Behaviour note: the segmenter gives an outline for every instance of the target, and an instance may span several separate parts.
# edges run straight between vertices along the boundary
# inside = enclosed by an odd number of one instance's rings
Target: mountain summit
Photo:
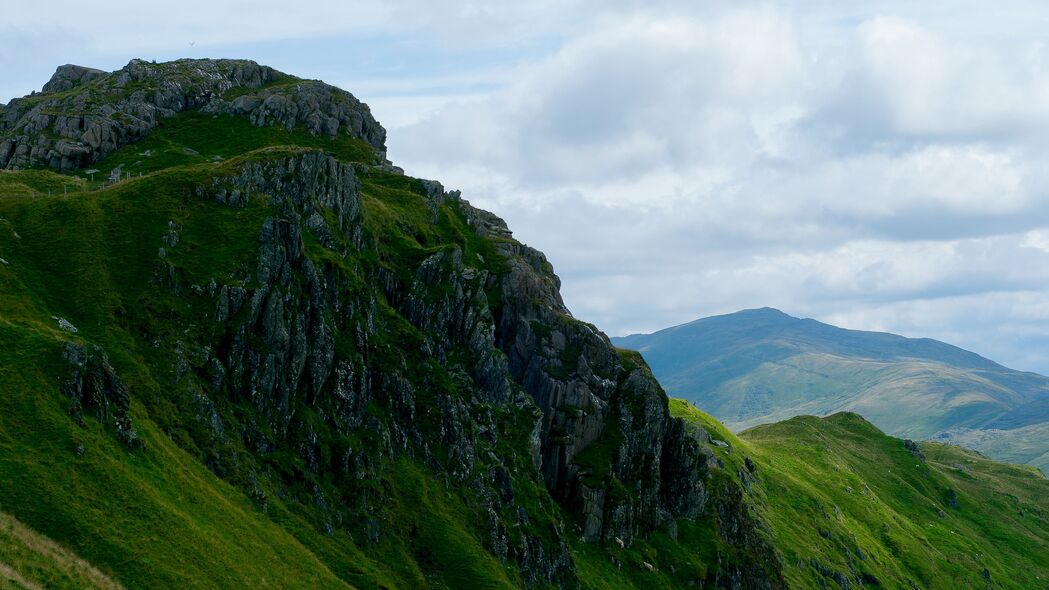
[[[134,59],[126,67],[111,73],[73,65],[60,66],[40,93],[11,101],[0,114],[0,168],[46,167],[69,172],[98,162],[120,147],[139,140],[166,119],[183,112],[244,117],[257,126],[277,125],[290,132],[299,126],[314,135],[332,138],[345,134],[361,139],[384,157],[386,132],[373,118],[368,107],[347,92],[318,81],[299,79],[247,60],[183,60],[159,64]]]
[[[799,319],[769,307],[706,318],[649,334],[612,339],[617,346],[640,351],[669,393],[695,402],[736,430],[805,414],[826,415],[841,411],[856,411],[890,434],[914,438],[951,440],[976,448],[997,458],[1049,468],[1049,377],[1009,369],[974,353],[935,340],[907,338],[893,334],[842,329],[810,319]]]
[[[386,160],[384,131],[365,105],[343,90],[239,60],[183,60],[160,64],[134,60],[115,73],[63,65],[42,91],[0,108],[0,463],[0,585],[59,588],[683,588],[766,589],[871,585],[936,588],[989,583],[1018,588],[1048,577],[1049,482],[1029,470],[987,462],[941,445],[914,445],[886,436],[854,414],[790,423],[751,439],[736,437],[704,413],[666,395],[639,354],[615,348],[599,329],[573,317],[562,301],[559,280],[544,254],[517,241],[504,222],[433,180],[412,178]]]

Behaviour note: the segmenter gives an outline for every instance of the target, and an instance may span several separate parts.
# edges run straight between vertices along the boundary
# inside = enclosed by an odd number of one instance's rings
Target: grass
[[[48,538],[28,528],[12,516],[0,512],[0,587],[8,587],[35,589],[42,588],[65,589],[120,590],[122,586],[67,549]]]
[[[3,325],[0,330],[0,390],[22,394],[3,396],[0,409],[7,418],[0,423],[0,506],[34,529],[62,542],[110,576],[131,587],[167,586],[208,587],[248,584],[258,587],[340,585],[339,581],[293,537],[257,511],[245,497],[205,469],[152,426],[139,407],[132,408],[136,426],[146,445],[142,452],[126,451],[101,425],[89,421],[86,428],[79,427],[66,416],[66,401],[57,394],[58,376],[66,373],[59,358],[59,340],[40,332]]]
[[[79,192],[85,189],[87,183],[82,179],[45,170],[14,171],[0,170],[0,199],[24,197],[34,197],[65,194],[69,192]]]
[[[928,461],[922,462],[905,449],[901,440],[887,436],[856,414],[842,413],[825,418],[801,417],[745,431],[737,438],[709,416],[682,400],[673,400],[671,411],[730,443],[731,451],[717,450],[735,473],[746,455],[756,463],[759,483],[751,487],[751,500],[768,525],[786,567],[786,577],[792,587],[815,587],[830,582],[833,572],[884,587],[960,588],[984,586],[983,572],[986,567],[996,588],[1041,588],[1049,578],[1049,564],[1043,559],[1049,552],[1049,508],[1045,503],[1049,482],[1032,468],[997,463],[956,448],[932,444],[922,445]],[[959,499],[959,508],[953,508],[948,499],[953,492]]]
[[[376,152],[364,141],[342,132],[333,138],[315,135],[300,127],[290,132],[283,127],[274,125],[256,126],[246,119],[229,115],[212,115],[195,111],[187,111],[165,119],[142,140],[119,149],[93,167],[99,171],[93,175],[96,182],[104,179],[117,167],[134,176],[179,166],[217,162],[268,146],[297,146],[325,151],[342,161],[376,164]]]
[[[249,448],[240,432],[277,440],[265,414],[249,401],[212,393],[209,398],[229,435],[217,438],[205,427],[197,396],[204,388],[203,346],[222,346],[233,325],[214,322],[214,300],[203,294],[211,283],[252,288],[264,220],[278,214],[265,195],[256,195],[241,209],[198,198],[193,188],[233,174],[244,164],[320,149],[359,166],[364,249],[342,235],[331,249],[309,230],[303,235],[307,254],[341,299],[347,317],[331,319],[338,356],[402,375],[414,385],[417,409],[462,400],[471,393],[459,380],[476,360],[465,347],[452,347],[443,363],[421,352],[428,336],[399,313],[377,277],[388,274],[407,293],[422,262],[437,253],[461,255],[464,280],[478,294],[491,287],[482,277],[508,271],[497,242],[477,236],[462,202],[430,200],[423,182],[367,166],[376,156],[362,141],[252,126],[241,119],[186,113],[168,119],[140,143],[118,150],[98,166],[101,175],[118,166],[136,176],[112,186],[38,170],[0,173],[0,350],[0,584],[57,587],[121,584],[127,587],[511,588],[525,583],[511,558],[504,564],[487,550],[489,506],[499,511],[511,541],[532,536],[549,558],[558,555],[565,539],[585,588],[676,588],[709,581],[745,550],[723,542],[713,508],[695,522],[680,521],[628,546],[582,542],[569,513],[548,495],[527,451],[535,408],[470,403],[470,412],[492,412],[498,427],[492,439],[477,437],[475,477],[499,468],[509,473],[514,503],[489,504],[471,479],[462,484],[440,476],[409,453],[380,452],[384,425],[398,408],[386,399],[372,399],[365,410],[369,425],[348,433],[332,426],[332,396],[288,401],[289,436],[276,448]],[[759,466],[748,500],[766,523],[797,587],[819,585],[819,568],[875,577],[885,585],[965,585],[986,566],[996,583],[1015,573],[1019,583],[1037,582],[1046,567],[1033,556],[1045,555],[1044,481],[1025,471],[939,446],[926,447],[928,463],[916,465],[898,441],[849,416],[795,420],[736,436],[695,408],[674,399],[670,409],[731,446],[713,448],[721,464],[705,481],[712,496],[740,484],[747,455]],[[60,387],[71,371],[60,356],[69,341],[102,346],[131,394],[131,417],[144,445],[125,449],[108,423],[73,421]],[[598,441],[575,458],[590,483],[610,484],[614,494],[630,494],[629,486],[610,477],[609,465],[623,442],[617,428],[608,428]],[[445,427],[432,412],[418,411],[412,426],[423,440],[436,441]],[[340,474],[337,465],[350,453],[369,452],[367,475]],[[451,287],[438,283],[421,294],[431,304],[448,296]],[[447,448],[436,444],[427,460],[453,468]],[[618,352],[626,369],[646,368],[638,353]],[[573,370],[582,351],[566,347],[562,370]],[[310,468],[303,448],[315,449],[320,468]],[[302,298],[302,281],[297,275],[287,295]],[[63,332],[55,318],[71,321],[78,332]],[[353,330],[370,321],[364,343]],[[949,489],[960,499],[960,509],[949,508]]]

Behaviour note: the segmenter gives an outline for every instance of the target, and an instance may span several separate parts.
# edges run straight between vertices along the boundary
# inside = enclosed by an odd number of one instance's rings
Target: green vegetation
[[[0,508],[83,556],[110,578],[131,587],[457,588],[467,584],[495,588],[520,586],[520,575],[485,551],[471,491],[433,478],[429,470],[407,460],[385,466],[378,494],[387,499],[374,524],[362,521],[326,531],[323,511],[312,502],[311,484],[338,498],[334,482],[309,482],[298,455],[281,451],[255,458],[231,439],[214,448],[204,448],[192,392],[170,386],[178,341],[207,340],[215,327],[204,320],[211,302],[189,287],[213,280],[240,286],[257,264],[260,228],[273,211],[266,195],[253,195],[245,208],[232,208],[194,196],[192,188],[235,173],[245,162],[275,159],[319,147],[346,161],[372,161],[357,140],[336,142],[273,128],[257,129],[237,119],[189,114],[176,116],[142,142],[116,152],[98,167],[148,172],[104,188],[77,178],[36,170],[0,173],[0,322],[0,449]],[[356,258],[342,258],[307,235],[307,249],[323,267],[338,267],[349,280],[346,288],[373,289],[357,279],[361,263],[377,261],[410,280],[403,270],[436,252],[457,247],[469,265],[500,272],[502,262],[493,245],[472,232],[458,203],[430,207],[419,180],[361,169],[365,226],[375,243]],[[109,426],[88,418],[81,427],[69,415],[69,401],[59,391],[71,368],[61,356],[65,341],[102,346],[132,395],[131,415],[142,448],[124,449]],[[11,549],[0,560],[23,578],[61,587],[67,576],[60,565],[42,566]],[[386,325],[374,338],[393,350],[423,337],[380,299]],[[514,482],[538,513],[561,514],[546,492],[522,475]],[[455,389],[444,369],[415,351],[413,368],[441,387]],[[220,451],[243,463],[225,482],[204,467]],[[219,408],[224,422],[231,431],[253,417],[242,409]],[[260,476],[268,466],[302,482],[290,490]],[[345,448],[361,441],[322,440],[327,448]],[[526,449],[528,431],[504,442]],[[163,276],[177,276],[180,289],[156,283]],[[155,158],[128,163],[133,155],[152,149]],[[59,329],[58,316],[77,328],[75,335]],[[174,230],[178,235],[177,248],[163,241]],[[440,427],[423,419],[418,426],[422,432]],[[381,531],[377,543],[367,540],[372,526]],[[89,190],[61,194],[63,184]],[[188,143],[201,148],[198,155],[180,149]],[[257,496],[244,494],[256,484]]]
[[[71,192],[79,192],[85,189],[86,183],[83,179],[60,174],[44,170],[15,171],[0,170],[0,199],[15,197],[23,197],[57,195],[62,195]]]
[[[906,449],[902,441],[885,435],[857,414],[841,413],[826,418],[802,417],[745,431],[737,438],[706,414],[682,400],[672,400],[672,412],[708,430],[713,437],[728,441],[732,450],[716,450],[731,472],[745,474],[744,457],[750,457],[757,468],[750,484],[750,496],[782,553],[787,579],[793,587],[817,587],[831,583],[837,574],[879,587],[964,588],[985,586],[985,568],[995,588],[1034,588],[1044,586],[1049,578],[1049,508],[1046,504],[1049,482],[1032,468],[997,463],[958,448],[934,443],[922,444],[925,462]]]
[[[572,513],[551,498],[531,457],[537,408],[526,403],[480,403],[470,370],[486,358],[462,343],[432,354],[434,338],[406,318],[403,294],[455,314],[457,289],[500,312],[490,276],[508,272],[503,239],[478,236],[467,204],[439,194],[436,184],[391,173],[368,144],[345,135],[329,138],[273,126],[255,127],[245,119],[188,112],[166,119],[142,141],[109,154],[94,174],[62,175],[36,169],[0,174],[0,587],[509,588],[526,585],[525,558],[496,551],[502,538],[547,566],[572,559],[584,589],[675,588],[712,583],[762,544],[727,541],[752,521],[725,511],[754,511],[768,527],[753,534],[774,541],[795,587],[818,587],[836,573],[885,587],[974,585],[985,567],[996,585],[1038,583],[1046,573],[1046,482],[1030,469],[1003,465],[943,445],[925,445],[926,463],[854,415],[799,419],[734,435],[713,418],[676,399],[670,409],[710,435],[713,455],[701,466],[708,504],[696,521],[661,522],[660,530],[627,542],[586,543]],[[339,300],[320,312],[348,383],[359,368],[370,373],[346,388],[375,388],[388,396],[323,389],[307,401],[303,382],[291,384],[283,400],[255,399],[210,372],[222,351],[249,339],[247,361],[262,364],[287,334],[281,306],[305,305],[309,295]],[[253,193],[231,207],[207,194],[252,164],[280,164],[316,150],[351,164],[360,183],[360,233],[332,231],[344,220],[332,205],[300,212],[276,195]],[[130,445],[105,411],[73,412],[81,401],[67,388],[73,368],[63,356],[71,345],[105,349],[114,372],[130,393],[130,418],[138,437]],[[644,408],[628,398],[591,445],[574,458],[584,484],[606,487],[611,498],[628,499],[636,490],[612,477],[610,468],[625,444],[649,444],[611,425],[644,420]],[[262,256],[261,229],[275,217],[301,233],[307,261]],[[216,303],[223,288],[250,298],[272,287],[256,304],[276,307],[254,316],[246,304],[221,321]],[[551,374],[566,377],[579,370],[585,349],[567,344]],[[265,286],[258,267],[270,263],[293,278]],[[622,367],[648,371],[639,353],[619,350]],[[187,61],[164,65],[195,84],[200,74]],[[112,100],[101,85],[89,85],[88,107]],[[489,415],[490,422],[446,423],[457,412]],[[101,180],[117,167],[133,176],[115,184]],[[530,329],[548,337],[558,326],[532,320]],[[567,418],[579,418],[597,408],[563,406]],[[277,193],[295,179],[286,174],[271,185]],[[306,290],[307,278],[331,287],[321,292]],[[388,377],[404,380],[384,388],[374,383]],[[281,76],[270,87],[298,83]],[[123,91],[146,90],[132,81]]]
[[[142,140],[119,149],[95,166],[94,181],[103,181],[117,167],[134,176],[178,166],[216,162],[243,154],[267,146],[297,146],[325,151],[343,161],[376,164],[376,152],[364,141],[342,132],[333,138],[311,134],[302,127],[289,131],[277,125],[255,126],[245,118],[223,115],[212,115],[192,110],[164,119]]]
[[[33,531],[9,515],[0,513],[0,588],[42,588],[79,590],[83,589],[118,590],[122,587],[76,555],[49,539]]]

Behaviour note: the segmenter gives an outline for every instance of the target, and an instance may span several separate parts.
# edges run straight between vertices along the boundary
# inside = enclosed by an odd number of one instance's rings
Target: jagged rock
[[[68,332],[76,334],[78,330],[74,325],[64,318],[60,318],[56,316],[52,316],[52,319],[56,321],[58,325],[59,329]]]
[[[97,420],[104,422],[112,422],[116,428],[118,438],[130,448],[139,444],[137,433],[134,429],[129,414],[130,394],[112,367],[104,350],[98,346],[89,351],[81,344],[67,343],[63,352],[63,357],[72,367],[70,376],[62,387],[63,393],[71,400],[70,415],[78,422],[82,422],[84,411],[92,412]]]
[[[314,134],[332,136],[344,132],[365,141],[376,150],[377,160],[385,162],[385,131],[373,118],[368,107],[348,93],[318,81],[299,80],[247,60],[184,60],[160,64],[135,59],[112,74],[73,65],[60,66],[41,94],[12,100],[0,114],[0,168],[23,168],[43,166],[67,172],[98,161],[120,147],[139,140],[165,118],[190,110],[247,117],[256,126],[275,124],[290,130],[301,125]]]
[[[62,92],[90,82],[90,81],[106,74],[104,71],[70,64],[59,66],[53,76],[42,88],[44,94]]]
[[[926,459],[918,444],[912,440],[907,439],[903,441],[904,443],[904,447],[921,462],[924,463]]]

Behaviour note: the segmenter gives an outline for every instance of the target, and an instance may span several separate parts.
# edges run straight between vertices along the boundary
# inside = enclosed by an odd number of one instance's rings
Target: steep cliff
[[[51,396],[64,390],[71,421],[92,432],[101,428],[125,449],[132,480],[171,443],[247,496],[262,513],[284,526],[340,580],[360,586],[457,587],[469,583],[537,587],[699,585],[772,589],[783,585],[780,561],[745,502],[745,492],[712,454],[708,437],[669,415],[666,396],[638,355],[616,350],[597,328],[573,318],[558,295],[559,281],[543,254],[514,240],[505,223],[436,183],[404,176],[385,160],[384,131],[353,96],[319,82],[298,80],[248,61],[191,61],[154,65],[137,60],[114,73],[62,66],[42,93],[11,102],[0,126],[0,166],[46,166],[65,173],[89,165],[115,172],[104,185],[82,170],[77,179],[40,172],[7,172],[3,179],[14,198],[0,201],[3,298],[14,324],[41,336],[60,359]],[[72,540],[85,555],[127,581],[148,582],[145,566],[92,549],[90,539],[107,533],[90,527]],[[8,509],[54,537],[62,531],[18,498]],[[40,198],[44,186],[80,190],[69,197]],[[181,159],[163,159],[145,145],[153,138]],[[125,503],[131,490],[118,488],[100,503]],[[9,472],[31,481],[33,469],[14,464]],[[62,497],[34,500],[62,512]],[[369,149],[343,149],[348,137]],[[170,147],[191,134],[195,143]],[[240,143],[226,141],[233,128]]]
[[[527,588],[1035,587],[1049,575],[1043,560],[1049,543],[1049,482],[1032,469],[1001,465],[952,448],[893,440],[854,415],[799,419],[735,435],[696,408],[667,398],[639,354],[614,348],[600,330],[571,316],[560,297],[558,279],[545,255],[516,241],[504,222],[433,181],[410,178],[385,159],[385,133],[363,104],[344,91],[242,61],[183,60],[162,65],[135,61],[114,73],[63,65],[43,90],[0,109],[0,316],[0,580],[54,586],[352,588]]]

